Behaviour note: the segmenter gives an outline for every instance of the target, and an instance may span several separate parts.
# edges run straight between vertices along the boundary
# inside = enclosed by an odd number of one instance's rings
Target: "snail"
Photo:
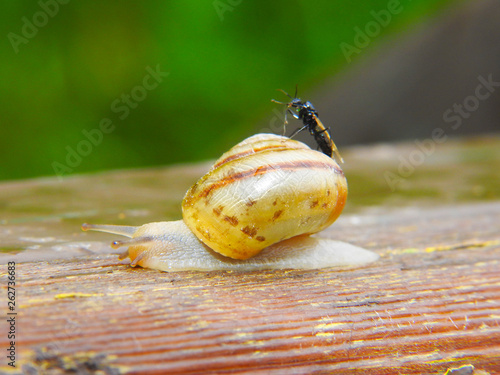
[[[132,265],[168,271],[191,270],[220,270],[307,269],[364,264],[376,260],[379,256],[371,252],[343,242],[311,237],[309,235],[320,231],[332,224],[342,212],[347,196],[347,182],[343,172],[336,161],[298,141],[272,134],[256,134],[237,144],[218,159],[208,173],[188,190],[182,202],[183,220],[149,223],[138,227],[128,226],[83,224],[81,229],[105,232],[126,236],[129,240],[112,242],[113,249],[128,245],[128,250],[120,255],[121,259],[129,257]]]

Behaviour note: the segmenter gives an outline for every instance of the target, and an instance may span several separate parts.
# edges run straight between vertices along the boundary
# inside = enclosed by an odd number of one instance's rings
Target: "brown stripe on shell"
[[[212,170],[226,163],[236,159],[241,158],[245,156],[269,150],[284,149],[282,150],[299,149],[304,149],[304,147],[294,147],[288,143],[285,144],[286,140],[283,140],[283,144],[277,145],[268,144],[263,147],[253,148],[244,152],[235,153],[216,163],[212,168]]]
[[[201,192],[200,191],[199,197],[207,197],[210,193],[212,191],[239,180],[246,178],[250,176],[259,175],[271,170],[277,170],[306,169],[333,169],[335,173],[344,176],[344,173],[340,167],[322,162],[307,160],[303,160],[286,163],[278,163],[272,166],[261,166],[244,172],[236,173],[221,180],[209,186]]]

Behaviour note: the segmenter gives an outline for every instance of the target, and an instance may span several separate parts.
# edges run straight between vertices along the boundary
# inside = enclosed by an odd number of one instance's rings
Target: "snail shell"
[[[132,240],[112,243],[114,247],[129,246],[128,250],[121,257],[131,257],[133,266],[138,265],[167,271],[193,269],[201,270],[232,269],[250,270],[268,268],[317,268],[368,263],[378,258],[375,254],[351,245],[336,241],[312,238],[308,235],[321,231],[334,222],[340,214],[345,204],[347,195],[347,184],[343,171],[332,158],[311,149],[303,143],[273,134],[258,134],[239,143],[219,158],[209,172],[188,190],[182,203],[183,221],[151,223],[138,227],[84,224],[81,228],[108,232],[128,236]]]
[[[222,155],[211,170],[189,189],[182,203],[184,221],[198,238],[216,252],[235,259],[247,259],[254,256],[266,247],[283,240],[306,233],[312,234],[322,230],[334,222],[341,213],[347,197],[347,183],[344,174],[338,165],[332,158],[311,149],[303,143],[274,135],[260,134],[249,138]]]

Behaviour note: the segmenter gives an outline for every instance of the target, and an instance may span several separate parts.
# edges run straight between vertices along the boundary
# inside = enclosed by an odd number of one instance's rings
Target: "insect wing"
[[[332,151],[335,156],[336,159],[342,163],[344,162],[335,144],[331,138],[329,133],[321,121],[318,116],[313,113],[312,114],[313,117],[316,122],[316,127],[317,133],[321,133],[324,135],[324,139],[328,144]]]

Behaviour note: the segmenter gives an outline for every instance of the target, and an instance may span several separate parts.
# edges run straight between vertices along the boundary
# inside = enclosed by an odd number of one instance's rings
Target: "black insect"
[[[323,153],[333,158],[334,154],[337,161],[344,163],[343,160],[339,153],[335,144],[332,140],[329,133],[329,128],[325,128],[318,116],[318,114],[311,102],[308,101],[304,102],[299,98],[297,98],[297,88],[296,90],[295,97],[293,97],[283,90],[278,89],[292,100],[286,104],[272,99],[273,102],[286,105],[287,106],[285,114],[285,126],[287,123],[287,113],[290,113],[295,119],[302,120],[303,126],[292,133],[290,139],[303,130],[308,129],[311,135],[313,135],[316,142]]]

